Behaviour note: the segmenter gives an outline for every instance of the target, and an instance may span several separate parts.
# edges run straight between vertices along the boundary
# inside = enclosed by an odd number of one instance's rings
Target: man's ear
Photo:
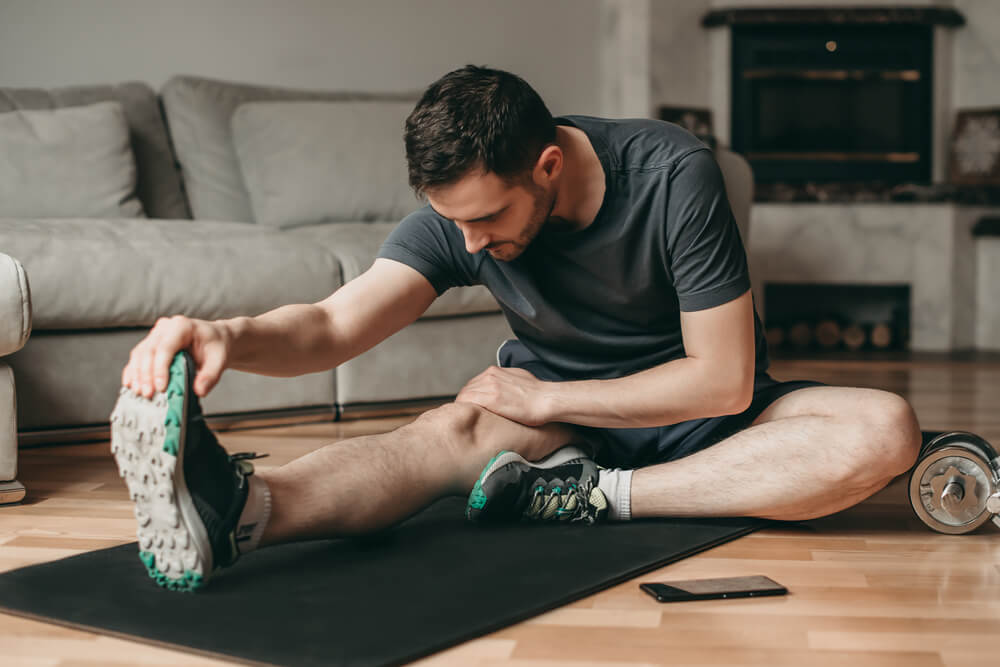
[[[555,144],[550,144],[543,149],[536,163],[532,175],[534,182],[538,185],[546,186],[554,180],[558,178],[564,166],[563,153],[560,147]]]

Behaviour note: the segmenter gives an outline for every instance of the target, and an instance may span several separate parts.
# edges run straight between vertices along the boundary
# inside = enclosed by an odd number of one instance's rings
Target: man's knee
[[[463,402],[455,402],[443,405],[422,414],[410,427],[421,430],[429,442],[438,442],[450,447],[459,455],[469,453],[493,455],[504,449],[514,451],[529,460],[536,460],[547,455],[556,449],[574,440],[574,431],[564,424],[551,423],[540,427],[526,426],[497,415],[475,404]]]
[[[474,446],[482,437],[482,423],[489,412],[477,405],[463,402],[455,402],[442,405],[423,413],[413,422],[412,426],[427,432],[429,437],[436,441],[443,442],[458,447],[467,447]]]
[[[869,454],[861,464],[873,476],[885,479],[894,477],[907,471],[916,461],[922,442],[922,436],[918,421],[912,406],[903,398],[893,393],[881,391],[872,391],[871,396],[865,402],[862,418],[865,431],[868,435],[864,448]]]

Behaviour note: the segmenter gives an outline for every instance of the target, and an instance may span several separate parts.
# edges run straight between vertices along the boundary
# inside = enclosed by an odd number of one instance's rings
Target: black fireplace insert
[[[933,26],[916,24],[886,25],[816,24],[745,25],[732,25],[732,147],[751,162],[757,182],[819,182],[876,181],[887,183],[930,183],[933,103]]]

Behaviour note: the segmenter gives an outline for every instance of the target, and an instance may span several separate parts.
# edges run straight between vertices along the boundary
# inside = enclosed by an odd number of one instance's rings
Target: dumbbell
[[[910,502],[917,516],[933,530],[948,534],[963,534],[973,531],[992,518],[993,522],[1000,527],[1000,456],[995,448],[983,438],[969,432],[948,432],[936,436],[924,445],[910,478],[909,487]]]

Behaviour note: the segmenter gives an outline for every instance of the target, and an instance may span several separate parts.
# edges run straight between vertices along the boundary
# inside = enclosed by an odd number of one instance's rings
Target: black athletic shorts
[[[824,383],[807,380],[780,382],[763,373],[755,378],[754,395],[750,407],[740,414],[709,418],[696,419],[662,427],[628,428],[600,428],[581,426],[576,427],[595,453],[594,458],[599,465],[606,467],[636,468],[679,459],[711,446],[747,427],[775,400],[793,391],[807,387],[824,386]],[[546,381],[566,381],[540,360],[515,338],[505,342],[497,351],[498,366],[521,368]]]

